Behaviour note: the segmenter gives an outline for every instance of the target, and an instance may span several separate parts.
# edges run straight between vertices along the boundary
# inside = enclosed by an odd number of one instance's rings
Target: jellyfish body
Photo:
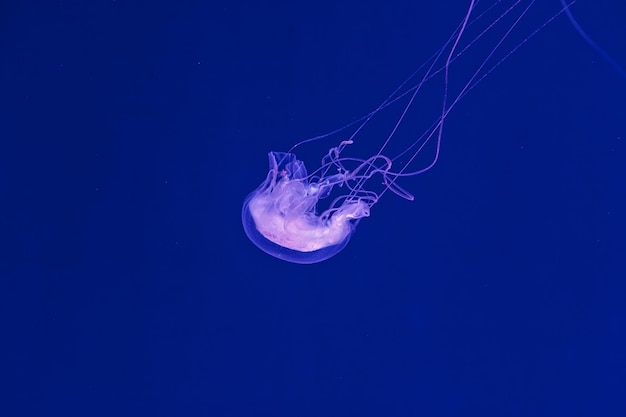
[[[317,206],[320,199],[327,198],[334,187],[343,185],[351,176],[345,172],[321,178],[308,176],[304,163],[290,153],[269,152],[269,171],[266,180],[245,199],[242,212],[242,219],[245,231],[249,239],[258,247],[270,255],[294,263],[308,264],[323,261],[335,255],[347,245],[359,219],[370,215],[370,207],[365,199],[357,198],[342,199],[342,204],[322,213],[317,213]]]
[[[561,1],[561,8],[553,11],[544,23],[507,48],[505,42],[527,14],[537,0],[520,0],[483,2],[469,0],[469,6],[464,17],[444,45],[402,83],[375,109],[361,118],[331,132],[298,142],[287,153],[269,152],[269,172],[264,182],[245,199],[242,211],[242,217],[245,233],[254,244],[270,255],[294,263],[309,264],[326,260],[341,251],[348,243],[360,219],[369,216],[372,207],[389,191],[407,200],[414,200],[413,195],[398,184],[401,179],[421,174],[431,169],[439,159],[444,124],[451,110],[472,90],[522,45],[558,16],[566,13],[580,34],[623,76],[626,72],[582,31],[569,12],[569,7],[573,2]],[[374,119],[378,120],[392,109],[396,110],[378,150],[370,157],[349,156],[344,152],[348,146],[356,143],[357,136],[364,136]],[[298,146],[323,139],[335,138],[342,134],[338,146],[330,148],[317,169],[308,174],[303,162],[297,159],[293,151]],[[438,79],[442,90],[441,101],[434,107],[434,114],[422,114],[423,106],[417,106],[418,94],[426,84],[433,84]],[[457,63],[461,66],[464,61],[474,62],[473,66],[450,84],[450,66]],[[407,132],[403,131],[406,118],[424,121],[423,130]],[[475,10],[479,3],[484,3],[484,10]],[[322,209],[321,201],[325,199],[330,202]],[[495,32],[495,37],[485,35]],[[487,43],[485,48],[476,46]]]

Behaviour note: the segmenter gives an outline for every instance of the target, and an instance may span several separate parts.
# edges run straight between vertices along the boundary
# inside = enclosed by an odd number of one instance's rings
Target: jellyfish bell
[[[370,215],[368,200],[360,198],[342,199],[341,205],[331,207],[321,213],[317,213],[318,201],[328,197],[334,187],[346,184],[351,173],[340,173],[321,178],[308,176],[304,163],[291,153],[269,152],[269,170],[266,180],[246,198],[243,206],[242,215],[244,229],[249,239],[257,246],[268,254],[293,263],[309,264],[323,261],[335,255],[347,245],[359,219]]]

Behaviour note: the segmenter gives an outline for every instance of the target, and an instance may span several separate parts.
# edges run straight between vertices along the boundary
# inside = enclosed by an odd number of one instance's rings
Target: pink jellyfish
[[[565,12],[577,31],[606,59],[619,71],[624,71],[587,36],[573,18],[564,0],[549,18],[513,46],[506,49],[503,45],[534,4],[536,0],[495,1],[483,10],[476,9],[480,0],[471,0],[465,16],[444,45],[374,110],[360,119],[332,132],[296,143],[287,153],[269,152],[269,171],[264,182],[245,199],[242,211],[243,226],[248,238],[258,247],[274,257],[295,263],[308,264],[324,261],[341,251],[348,243],[360,220],[369,216],[374,205],[389,191],[407,200],[414,200],[413,195],[398,184],[402,178],[421,174],[434,167],[439,157],[444,124],[450,112],[462,98],[521,46],[554,19]],[[424,131],[407,143],[395,144],[397,137],[422,88],[439,81],[442,91],[440,105]],[[357,144],[359,135],[376,118],[389,109],[395,109],[396,115],[391,122],[386,139],[372,156],[361,158],[347,155],[348,149]],[[345,132],[350,129],[351,133],[323,156],[320,166],[309,173],[304,164],[293,152],[296,147]],[[477,63],[455,91],[450,91],[450,73],[454,63],[472,54]],[[481,42],[489,45],[477,47]],[[322,200],[329,202],[322,207]],[[471,29],[473,36],[466,33]]]

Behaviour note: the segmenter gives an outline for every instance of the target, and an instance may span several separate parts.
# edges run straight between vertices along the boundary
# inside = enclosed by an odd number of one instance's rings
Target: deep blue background
[[[247,240],[239,220],[242,201],[265,177],[267,151],[285,151],[296,141],[336,128],[371,109],[445,40],[465,11],[467,0],[443,2],[323,1],[307,5],[284,2],[116,1],[4,2],[0,9],[0,224],[3,247],[0,257],[1,313],[0,416],[320,416],[626,416],[626,82],[584,42],[563,16],[547,26],[468,96],[448,119],[441,159],[433,171],[403,183],[418,197],[412,204],[389,194],[374,210],[342,253],[324,263],[303,267],[267,257]],[[626,7],[619,1],[580,0],[573,10],[589,33],[623,65],[626,61]],[[522,31],[532,31],[554,9],[556,0],[536,4]]]

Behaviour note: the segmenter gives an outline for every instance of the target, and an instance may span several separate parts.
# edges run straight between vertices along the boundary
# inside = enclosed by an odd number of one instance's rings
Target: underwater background
[[[470,4],[465,0],[439,2],[327,0],[312,3],[280,1],[71,1],[3,3],[0,7],[0,224],[3,246],[0,262],[2,342],[0,416],[626,416],[626,80],[586,43],[562,14],[539,31],[471,91],[446,118],[440,160],[432,170],[401,182],[417,198],[411,203],[388,192],[359,225],[349,245],[331,259],[315,265],[290,264],[267,255],[249,241],[240,223],[243,199],[266,178],[268,151],[286,151],[298,141],[334,130],[368,113],[447,40]],[[626,66],[626,2],[578,0],[571,9],[584,29],[621,65]],[[512,49],[562,7],[558,0],[544,0],[532,6],[508,48]],[[330,140],[296,149],[311,171],[335,141]],[[358,138],[364,146],[382,144],[388,129]],[[440,107],[442,87],[437,85],[421,99]],[[452,71],[453,80],[464,79],[473,69],[471,64]]]

